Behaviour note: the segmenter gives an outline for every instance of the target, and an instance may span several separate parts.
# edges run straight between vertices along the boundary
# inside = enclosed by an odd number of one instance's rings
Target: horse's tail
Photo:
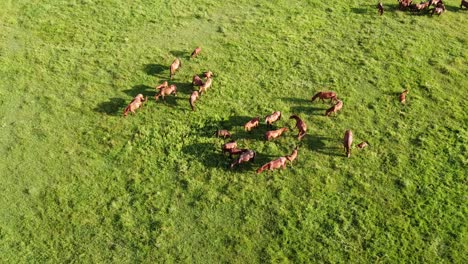
[[[317,98],[320,96],[321,92],[319,92],[313,96],[311,100],[312,100],[312,102]]]

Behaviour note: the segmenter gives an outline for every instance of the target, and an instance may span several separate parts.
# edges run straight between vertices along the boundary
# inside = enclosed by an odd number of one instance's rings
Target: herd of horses
[[[236,141],[232,140],[223,145],[221,150],[223,154],[228,153],[232,161],[229,168],[233,168],[243,163],[254,161],[256,154],[255,150],[239,148]],[[191,109],[195,112],[195,101],[212,86],[213,78],[213,74],[211,71],[203,72],[203,76],[194,75],[192,79],[192,85],[199,88],[193,91],[189,99]],[[338,98],[336,92],[332,91],[321,91],[312,96],[311,103],[318,99],[325,103],[333,104],[325,112],[325,116],[336,115],[343,107],[343,101]],[[265,132],[265,140],[270,141],[280,137],[289,129],[286,127],[272,129],[273,124],[281,119],[282,115],[281,111],[275,111],[264,118],[265,124],[269,130]],[[297,157],[298,153],[298,147],[296,146],[290,155],[280,157],[265,164],[256,170],[257,174],[267,170],[273,170],[281,168],[285,168],[288,162],[292,163]],[[169,81],[165,81],[155,87],[156,93],[154,97],[157,102],[161,97],[164,101],[166,96],[172,95],[176,96],[177,92],[177,87],[173,84],[169,85]],[[143,107],[143,104],[148,101],[148,97],[144,97],[143,94],[138,94],[128,105],[124,110],[123,114],[125,117],[130,113],[135,114],[137,109]],[[297,121],[295,126],[298,131],[297,138],[300,142],[307,133],[307,125],[298,115],[294,114],[288,118]],[[346,157],[350,158],[353,139],[353,134],[351,130],[346,130],[343,139],[343,145]],[[250,133],[254,129],[260,126],[260,117],[256,116],[243,125],[244,130]],[[172,80],[177,71],[181,68],[182,64],[180,59],[176,58],[170,66],[170,80]],[[215,135],[224,139],[231,138],[232,134],[226,129],[216,130]],[[403,105],[406,101],[407,89],[400,94],[399,99]],[[201,52],[201,48],[197,47],[191,54],[192,59],[198,56]],[[356,146],[360,149],[370,146],[366,140]]]
[[[400,10],[408,10],[414,12],[419,12],[427,10],[429,12],[431,12],[431,16],[435,14],[439,15],[440,16],[446,9],[445,5],[442,0],[429,0],[424,2],[424,1],[419,3],[415,3],[414,4],[412,0],[398,0],[398,5]],[[382,16],[384,12],[384,8],[382,2],[379,2],[377,6],[378,12]],[[461,0],[460,8],[464,8],[462,7],[468,8],[468,0]],[[433,6],[432,12],[429,10],[430,6]]]

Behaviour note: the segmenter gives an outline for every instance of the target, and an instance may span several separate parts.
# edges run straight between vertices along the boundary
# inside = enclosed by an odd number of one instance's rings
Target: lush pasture
[[[0,260],[5,263],[32,262],[192,262],[203,263],[230,262],[240,263],[262,262],[392,262],[467,263],[467,143],[468,10],[459,11],[459,0],[445,0],[448,11],[438,18],[397,11],[397,0],[385,0],[386,13],[379,18],[374,2],[353,0],[305,1],[136,1],[50,0],[40,1],[2,0],[0,6]],[[243,131],[242,125],[256,115],[263,117],[277,109],[285,115],[276,126],[294,127],[288,115],[297,114],[308,124],[308,135],[299,144],[296,128],[274,142],[264,142],[265,124],[250,134]],[[183,66],[173,79],[179,90],[178,97],[168,97],[165,102],[151,100],[136,115],[123,118],[122,111],[137,93],[154,96],[153,86],[169,78],[168,65],[179,56]],[[219,152],[224,140],[213,137],[214,130],[225,128],[231,131],[241,147],[257,150],[257,158],[253,164],[243,164],[235,170],[228,170],[230,159]],[[207,70],[215,72],[213,87],[197,103],[197,112],[190,111],[188,98],[192,90],[191,76]],[[344,103],[343,110],[335,117],[323,117],[327,104],[309,101],[315,91],[335,90]],[[297,144],[299,148],[298,160],[286,170],[255,174],[255,169],[272,159],[289,154]],[[345,158],[341,143],[345,129],[354,131],[355,144],[367,139],[372,146],[363,150],[353,149],[350,159]],[[198,44],[204,49],[198,58],[189,61],[189,54]],[[398,103],[398,93],[409,88],[406,106]]]

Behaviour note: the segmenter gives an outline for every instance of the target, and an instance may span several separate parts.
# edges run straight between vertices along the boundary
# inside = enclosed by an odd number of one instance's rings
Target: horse
[[[351,152],[351,147],[353,139],[353,135],[351,130],[346,130],[345,133],[343,141],[343,145],[347,156],[349,159]]]
[[[169,82],[165,81],[163,83],[158,86],[155,87],[156,90],[159,90],[163,88],[168,87],[168,83]]]
[[[300,140],[306,135],[307,127],[304,121],[300,119],[300,117],[296,115],[292,115],[291,114],[290,119],[295,119],[296,121],[296,129],[297,127],[299,131],[298,136],[298,140]]]
[[[155,94],[155,100],[158,101],[160,96],[163,100],[165,100],[165,96],[172,94],[174,94],[174,96],[177,96],[177,89],[175,85],[171,85],[168,87],[162,88],[156,96]]]
[[[200,95],[206,92],[208,88],[210,88],[212,84],[212,80],[211,78],[207,78],[205,83],[202,85],[201,85],[199,90],[200,94]]]
[[[222,153],[224,154],[225,152],[229,152],[230,150],[238,148],[237,147],[237,142],[233,140],[229,142],[224,144],[222,147]]]
[[[435,12],[439,17],[446,9],[445,6],[442,2],[443,1],[440,1],[433,10],[431,14],[432,17]]]
[[[204,72],[203,74],[205,78],[212,78],[213,77],[213,73],[210,71],[206,71],[208,72]]]
[[[464,7],[468,9],[468,1],[466,0],[461,0],[460,8],[462,9]]]
[[[173,75],[175,75],[175,73],[181,66],[182,68],[182,64],[180,59],[178,58],[176,58],[172,63],[170,66],[170,77],[171,81],[173,79]]]
[[[232,163],[231,163],[230,167],[231,169],[236,165],[240,164],[244,162],[247,162],[251,160],[254,161],[256,154],[253,150],[245,149],[247,150],[243,150],[237,160]]]
[[[268,126],[271,126],[271,124],[281,119],[281,113],[280,111],[276,111],[274,112],[270,115],[266,116],[265,121]]]
[[[409,92],[409,90],[407,89],[405,90],[399,95],[399,99],[402,104],[405,104],[406,100],[406,96]]]
[[[343,106],[343,102],[341,100],[337,99],[337,103],[330,108],[326,110],[325,116],[330,116],[332,112],[336,114],[339,110],[341,110]]]
[[[288,128],[280,128],[280,129],[269,131],[268,130],[265,134],[265,139],[268,141],[275,139],[282,135],[284,132],[288,130]]]
[[[370,145],[369,144],[367,141],[364,141],[360,143],[356,146],[360,149],[362,149]]]
[[[411,11],[415,11],[419,12],[423,10],[428,8],[432,3],[432,0],[430,0],[426,2],[421,2],[418,4],[412,4],[409,6],[411,10]]]
[[[128,112],[135,114],[135,110],[141,107],[142,107],[143,103],[144,102],[148,100],[148,97],[144,98],[142,94],[138,94],[129,104],[124,110],[123,115],[126,117],[128,114]]]
[[[219,137],[223,137],[224,139],[232,137],[231,136],[231,135],[228,130],[217,130],[215,133],[216,136]]]
[[[379,2],[377,6],[378,11],[379,15],[383,15],[384,11],[384,8],[382,2]]]
[[[199,47],[195,48],[196,49],[192,52],[191,57],[191,58],[195,58],[197,55],[198,57],[198,55],[201,51],[201,47]]]
[[[257,127],[259,124],[259,117],[256,117],[247,122],[244,126],[244,130],[247,131],[251,131],[251,129]]]
[[[397,1],[399,2],[399,9],[402,10],[406,9],[407,8],[412,4],[412,0],[401,0]]]
[[[198,99],[199,95],[198,91],[193,91],[190,97],[189,101],[192,111],[195,111],[195,101]]]
[[[324,101],[324,99],[330,99],[330,102],[335,101],[337,100],[337,96],[335,92],[331,91],[328,91],[324,92],[319,92],[312,97],[312,101],[313,103],[315,99],[318,98],[322,100],[323,103]]]
[[[297,145],[291,154],[286,156],[286,159],[292,164],[293,161],[297,158],[298,152],[298,148]]]
[[[202,80],[198,75],[194,75],[192,81],[192,85],[195,86],[201,86],[203,85],[203,81]]]
[[[286,160],[288,160],[284,157],[281,157],[277,159],[269,162],[264,165],[258,169],[257,169],[256,173],[259,174],[265,170],[272,170],[277,169],[282,167],[284,170],[286,167]]]

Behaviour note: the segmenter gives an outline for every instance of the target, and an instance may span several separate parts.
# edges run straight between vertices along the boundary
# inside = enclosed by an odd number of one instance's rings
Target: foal
[[[409,90],[407,89],[405,90],[400,94],[399,99],[402,104],[405,104],[406,100],[406,96],[409,92]]]
[[[196,49],[192,52],[191,57],[191,58],[195,58],[197,55],[198,57],[198,55],[201,51],[201,47],[199,47],[195,48]]]
[[[281,157],[277,159],[269,162],[258,169],[257,169],[256,173],[259,174],[265,170],[272,170],[277,169],[282,167],[284,170],[286,167],[286,160],[288,160],[284,157]]]
[[[295,119],[296,121],[296,128],[298,128],[299,132],[298,136],[298,140],[300,140],[306,135],[307,127],[304,121],[300,119],[300,117],[296,115],[292,115],[291,114],[290,119]]]
[[[333,106],[331,108],[327,109],[325,115],[330,117],[331,113],[335,113],[335,114],[340,110],[341,110],[343,106],[343,102],[341,100],[337,99],[337,103]]]
[[[298,148],[297,145],[291,154],[286,156],[286,159],[292,163],[296,158],[298,154]]]
[[[182,68],[182,66],[181,62],[179,58],[176,58],[172,63],[170,66],[170,77],[171,81],[173,79],[173,75],[175,75],[175,73],[181,66]]]
[[[130,103],[125,109],[123,113],[124,116],[126,117],[128,114],[128,112],[135,114],[135,110],[143,106],[143,102],[147,101],[147,96],[146,99],[145,99],[142,94],[138,94]]]
[[[215,133],[216,136],[219,137],[223,137],[224,139],[232,137],[231,136],[231,135],[228,130],[217,130]]]
[[[247,131],[251,131],[251,129],[257,127],[259,124],[259,117],[256,117],[247,122],[244,126],[244,130]]]
[[[164,100],[165,100],[165,96],[172,94],[174,94],[174,96],[178,96],[175,94],[177,93],[177,89],[175,85],[170,85],[169,87],[165,87],[161,89],[157,95],[155,95],[155,100],[158,101],[160,96]]]

